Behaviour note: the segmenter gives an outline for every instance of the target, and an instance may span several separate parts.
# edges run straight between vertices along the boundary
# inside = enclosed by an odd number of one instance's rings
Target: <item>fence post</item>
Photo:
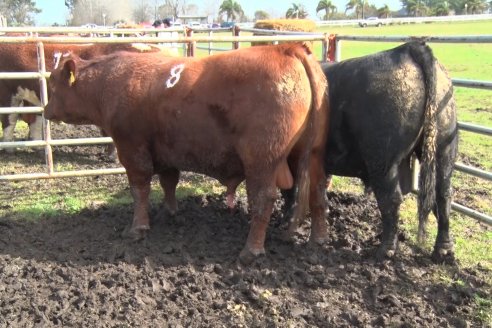
[[[233,36],[239,36],[240,34],[240,30],[239,26],[235,25],[233,28]],[[233,49],[239,49],[240,45],[239,46],[239,42],[233,42]]]
[[[338,40],[337,38],[336,45],[336,50],[335,57],[335,61],[341,61],[341,40]]]
[[[332,62],[337,60],[336,59],[337,45],[337,41],[336,34],[330,34],[328,37],[328,52],[326,56],[328,61]]]
[[[211,55],[212,53],[212,48],[213,44],[214,43],[210,42],[208,44],[208,55]],[[209,30],[208,35],[209,33],[209,37],[211,37],[213,35],[213,31],[211,30]]]
[[[187,56],[190,57],[194,57],[195,53],[196,46],[196,42],[194,41],[190,41],[188,44],[187,52]],[[190,28],[186,28],[186,36],[188,37],[192,37],[193,35],[193,30]]]
[[[322,42],[322,48],[321,61],[323,62],[327,62],[328,60],[328,55],[329,43],[328,34],[325,33],[324,36],[324,38]]]
[[[39,78],[40,88],[40,96],[43,107],[47,105],[48,101],[47,84],[46,75],[45,77],[46,71],[44,47],[43,42],[38,42],[37,44],[38,70],[42,76]],[[43,123],[44,139],[47,143],[45,147],[45,157],[48,171],[47,173],[51,175],[54,171],[53,166],[53,161],[52,148],[49,142],[51,139],[51,134],[49,121],[45,120],[43,115]]]

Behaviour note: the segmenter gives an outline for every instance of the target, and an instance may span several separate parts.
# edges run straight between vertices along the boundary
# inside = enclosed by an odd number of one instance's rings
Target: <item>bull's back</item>
[[[243,170],[242,163],[252,161],[256,158],[263,158],[267,161],[275,162],[280,154],[287,156],[288,151],[300,136],[306,124],[311,102],[311,89],[303,65],[294,58],[282,56],[274,58],[268,53],[257,54],[245,51],[232,56],[214,56],[203,60],[162,58],[154,54],[145,55],[129,54],[119,59],[122,71],[111,73],[120,75],[118,79],[124,81],[125,89],[120,100],[113,100],[114,120],[120,120],[115,126],[121,133],[131,127],[149,140],[153,140],[157,161],[164,166],[176,167],[217,177],[217,172],[226,176],[232,176]],[[125,123],[118,118],[118,110],[130,102],[131,120],[125,114]],[[136,73],[137,66],[142,73]]]
[[[368,164],[384,166],[399,161],[412,152],[418,141],[424,120],[425,102],[427,92],[422,68],[416,63],[406,45],[391,50],[368,56],[361,57],[324,67],[324,71],[330,79],[330,89],[331,117],[325,166],[328,172],[336,174],[362,177],[368,174]]]

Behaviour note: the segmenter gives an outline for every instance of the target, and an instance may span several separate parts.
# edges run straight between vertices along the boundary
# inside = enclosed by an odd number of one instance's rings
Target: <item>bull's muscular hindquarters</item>
[[[158,174],[165,193],[165,201],[171,212],[176,211],[175,189],[181,170],[202,173],[217,179],[228,189],[228,200],[239,183],[245,179],[251,216],[250,232],[240,258],[246,263],[263,252],[266,232],[278,187],[290,188],[295,176],[305,191],[298,197],[301,204],[307,202],[309,190],[309,155],[313,149],[323,148],[316,133],[324,130],[325,117],[317,120],[319,113],[325,113],[324,93],[326,88],[326,80],[321,69],[304,44],[286,44],[247,49],[211,56],[203,59],[185,58],[168,58],[155,54],[114,54],[89,61],[67,60],[50,78],[51,99],[45,111],[46,118],[76,124],[92,123],[99,126],[114,140],[120,161],[126,170],[134,202],[133,233],[140,235],[149,229],[148,200],[152,175]],[[287,161],[295,163],[297,170],[291,172]]]
[[[383,228],[381,244],[376,254],[380,260],[393,255],[397,247],[397,238],[399,211],[403,195],[411,192],[410,159],[414,152],[421,162],[419,196],[419,239],[423,239],[424,227],[429,211],[433,210],[438,222],[438,232],[433,251],[433,259],[440,262],[453,261],[453,246],[449,233],[449,221],[451,197],[451,176],[456,157],[458,140],[456,114],[452,83],[444,68],[435,59],[430,48],[422,42],[411,42],[390,50],[333,64],[322,64],[323,70],[330,81],[328,91],[330,103],[330,117],[323,164],[326,174],[361,178],[366,186],[373,190],[380,210]],[[323,230],[319,233],[312,231],[313,235],[323,235]],[[289,204],[289,193],[285,193]],[[318,228],[313,224],[312,229]]]

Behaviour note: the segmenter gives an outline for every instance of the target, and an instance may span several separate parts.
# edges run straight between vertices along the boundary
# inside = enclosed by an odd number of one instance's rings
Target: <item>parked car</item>
[[[235,22],[222,22],[220,25],[221,28],[230,28],[235,26]]]
[[[87,28],[91,29],[98,28],[98,25],[93,23],[88,23],[80,26],[83,28]]]
[[[378,27],[383,25],[385,24],[383,20],[382,20],[377,17],[369,17],[361,21],[359,21],[359,26],[361,27],[374,26]]]
[[[199,23],[201,22],[195,21],[191,21],[187,23],[186,26],[193,29],[194,28],[200,28],[203,26]]]

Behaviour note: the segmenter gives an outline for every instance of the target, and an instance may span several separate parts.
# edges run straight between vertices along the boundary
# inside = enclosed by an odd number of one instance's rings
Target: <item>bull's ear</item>
[[[64,64],[62,77],[63,75],[69,86],[73,86],[76,80],[76,67],[75,62],[71,59],[67,60]]]

